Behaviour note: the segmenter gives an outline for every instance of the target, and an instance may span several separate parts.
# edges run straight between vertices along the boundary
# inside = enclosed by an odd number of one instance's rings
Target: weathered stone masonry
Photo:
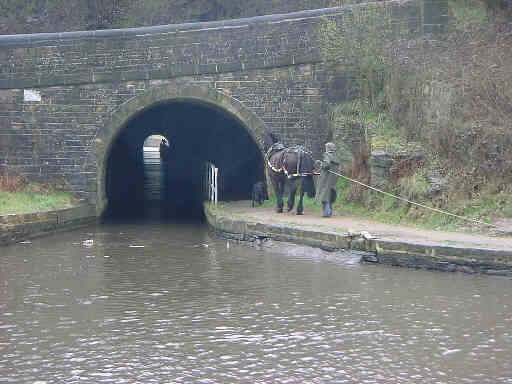
[[[301,143],[318,155],[327,134],[322,116],[325,99],[327,75],[322,62],[315,33],[319,24],[331,17],[342,18],[350,9],[334,8],[220,22],[198,23],[118,30],[28,35],[0,36],[0,170],[7,169],[27,175],[34,179],[45,180],[56,177],[64,181],[68,190],[79,193],[94,203],[96,195],[98,168],[102,166],[97,151],[108,151],[108,142],[118,129],[105,133],[106,127],[125,123],[130,116],[116,117],[123,106],[137,99],[137,110],[125,112],[134,114],[153,104],[165,101],[166,92],[151,92],[157,88],[174,89],[173,97],[187,97],[189,87],[214,93],[204,101],[220,105],[237,105],[245,112],[237,116],[258,141],[262,131],[249,121],[262,121],[266,129],[280,132],[285,142],[292,144]],[[391,1],[385,4],[393,8],[398,24],[405,23],[409,26],[420,22],[420,2]],[[191,92],[194,98],[200,92]],[[108,141],[99,144],[100,138]]]

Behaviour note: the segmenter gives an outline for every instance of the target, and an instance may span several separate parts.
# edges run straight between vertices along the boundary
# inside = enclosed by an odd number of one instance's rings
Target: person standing
[[[329,171],[336,171],[339,165],[336,156],[336,147],[334,143],[329,142],[325,144],[325,151],[322,161],[317,160],[317,167],[320,171],[320,174],[317,185],[317,189],[316,200],[321,202],[323,207],[323,217],[328,217],[332,216],[332,205],[336,199],[336,185],[338,176]]]

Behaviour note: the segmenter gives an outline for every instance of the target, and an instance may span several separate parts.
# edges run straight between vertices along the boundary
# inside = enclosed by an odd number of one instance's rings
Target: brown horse
[[[287,205],[288,211],[293,210],[294,206],[296,193],[298,185],[298,181],[301,181],[300,196],[296,211],[297,215],[303,215],[303,198],[305,193],[312,199],[315,195],[315,187],[313,178],[314,164],[311,154],[301,146],[286,148],[280,143],[278,135],[271,133],[265,133],[264,139],[266,154],[266,164],[269,172],[268,173],[276,195],[277,203],[276,213],[283,213],[283,196],[285,193],[285,187],[289,188],[289,196]]]

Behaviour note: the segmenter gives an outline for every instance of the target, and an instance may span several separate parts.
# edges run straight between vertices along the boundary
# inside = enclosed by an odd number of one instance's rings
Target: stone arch
[[[156,105],[174,101],[190,101],[208,106],[227,114],[238,121],[255,143],[264,156],[263,136],[265,129],[265,124],[256,114],[237,100],[215,89],[191,84],[179,85],[173,82],[168,84],[163,84],[153,87],[122,104],[112,112],[110,120],[100,129],[93,139],[89,147],[88,154],[84,167],[89,173],[88,183],[89,197],[89,203],[96,206],[96,211],[98,216],[102,215],[108,203],[106,193],[106,171],[107,161],[111,147],[116,138],[133,118],[147,109]]]

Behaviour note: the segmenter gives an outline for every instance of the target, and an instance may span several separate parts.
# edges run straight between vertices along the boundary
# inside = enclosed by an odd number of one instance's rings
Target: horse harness
[[[309,176],[313,174],[312,172],[300,172],[301,159],[303,154],[311,154],[302,147],[304,146],[285,147],[280,143],[276,143],[269,148],[266,154],[266,158],[267,164],[270,169],[276,173],[282,173],[288,178]],[[292,171],[287,168],[286,159],[286,155],[289,153],[297,153],[297,164],[296,169]],[[276,165],[272,164],[270,160],[272,155],[278,153],[279,153],[279,157]]]

